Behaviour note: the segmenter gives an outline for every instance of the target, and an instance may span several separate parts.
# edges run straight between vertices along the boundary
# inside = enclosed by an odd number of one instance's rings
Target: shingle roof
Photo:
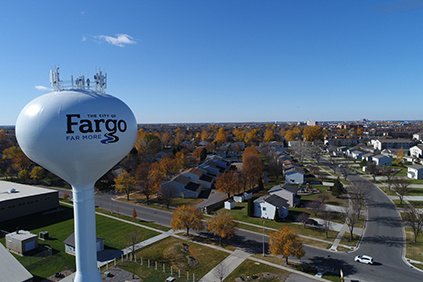
[[[423,169],[423,166],[418,164],[414,164],[410,166],[407,168],[412,168],[418,170]]]
[[[197,183],[189,182],[185,187],[185,189],[196,192],[199,188],[200,190],[200,187],[201,185]]]
[[[277,207],[289,207],[288,201],[287,200],[280,197],[276,195],[271,195],[265,198],[264,197],[264,201]]]
[[[286,183],[282,185],[278,185],[273,187],[269,190],[269,194],[270,192],[274,192],[283,189],[288,191],[294,194],[296,194],[298,190],[298,188],[294,186],[287,183]]]
[[[172,180],[178,182],[184,185],[185,186],[190,182],[190,178],[186,177],[182,175],[180,175],[176,177]]]
[[[201,174],[200,180],[208,182],[212,182],[214,178],[214,177],[204,174],[202,176]]]
[[[72,233],[68,238],[64,240],[64,242],[65,244],[70,246],[75,247],[75,240],[74,233]],[[98,240],[104,240],[104,238],[98,237],[95,238]]]

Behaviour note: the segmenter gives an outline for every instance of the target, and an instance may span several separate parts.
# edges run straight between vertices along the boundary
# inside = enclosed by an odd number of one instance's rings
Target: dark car
[[[319,225],[317,221],[313,219],[308,219],[306,222],[306,224],[315,226]]]

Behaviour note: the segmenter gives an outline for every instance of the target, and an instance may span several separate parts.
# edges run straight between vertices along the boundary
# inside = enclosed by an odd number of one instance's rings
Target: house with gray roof
[[[408,178],[417,179],[423,179],[423,166],[419,164],[414,164],[408,167],[407,176]]]
[[[256,217],[268,219],[275,219],[276,213],[278,214],[279,218],[284,218],[288,215],[289,209],[289,205],[286,199],[284,199],[276,195],[267,195],[259,198],[254,201],[254,216]]]
[[[287,183],[302,184],[305,182],[305,170],[297,166],[296,166],[284,171],[285,179],[285,180]]]
[[[272,195],[276,195],[288,201],[289,206],[292,207],[297,206],[300,202],[300,196],[297,195],[298,189],[296,186],[291,185],[287,183],[284,184],[276,185],[269,190],[269,194]]]

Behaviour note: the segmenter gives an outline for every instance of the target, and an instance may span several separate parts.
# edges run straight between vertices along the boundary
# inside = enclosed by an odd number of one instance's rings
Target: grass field
[[[72,207],[62,206],[60,212],[44,215],[38,214],[15,220],[6,224],[2,225],[2,229],[11,232],[15,231],[17,226],[21,229],[30,231],[35,234],[37,234],[42,231],[48,231],[50,239],[45,241],[39,240],[39,244],[43,244],[47,245],[53,249],[53,255],[48,257],[24,256],[14,256],[35,276],[35,281],[48,277],[57,272],[65,270],[75,271],[75,257],[65,253],[65,247],[63,241],[72,233],[74,228],[73,213]],[[105,239],[105,248],[112,248],[121,249],[130,245],[128,237],[124,235],[134,230],[139,230],[141,241],[159,234],[156,232],[124,223],[116,220],[97,215],[96,217],[97,229],[97,236]],[[5,238],[1,238],[0,242],[5,245]]]
[[[186,276],[187,271],[192,274],[195,273],[196,277],[199,279],[212,269],[230,254],[192,242],[188,242],[174,237],[170,237],[150,246],[148,246],[136,252],[137,258],[142,257],[145,265],[149,258],[152,265],[156,262],[160,265],[162,272],[164,263],[169,272],[170,270],[170,266],[173,266],[174,272],[179,270]],[[135,269],[134,273],[138,275],[143,279],[148,275],[143,273],[143,268],[140,267]],[[188,255],[198,261],[198,265],[194,266],[188,264]],[[142,280],[145,281],[159,281],[157,280]]]
[[[250,277],[250,279],[261,279],[258,281],[266,281],[271,282],[284,281],[289,276],[290,272],[264,264],[250,260],[245,260],[242,264],[231,273],[224,281],[235,281],[236,278],[249,279],[246,277]]]
[[[423,261],[423,235],[420,233],[417,238],[417,243],[414,242],[414,234],[411,228],[407,227],[405,228],[406,240],[406,258],[407,258],[419,261]]]

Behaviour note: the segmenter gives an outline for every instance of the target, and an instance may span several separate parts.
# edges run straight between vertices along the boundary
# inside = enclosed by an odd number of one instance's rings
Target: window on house
[[[262,207],[264,208],[261,210],[266,211],[266,207]]]

